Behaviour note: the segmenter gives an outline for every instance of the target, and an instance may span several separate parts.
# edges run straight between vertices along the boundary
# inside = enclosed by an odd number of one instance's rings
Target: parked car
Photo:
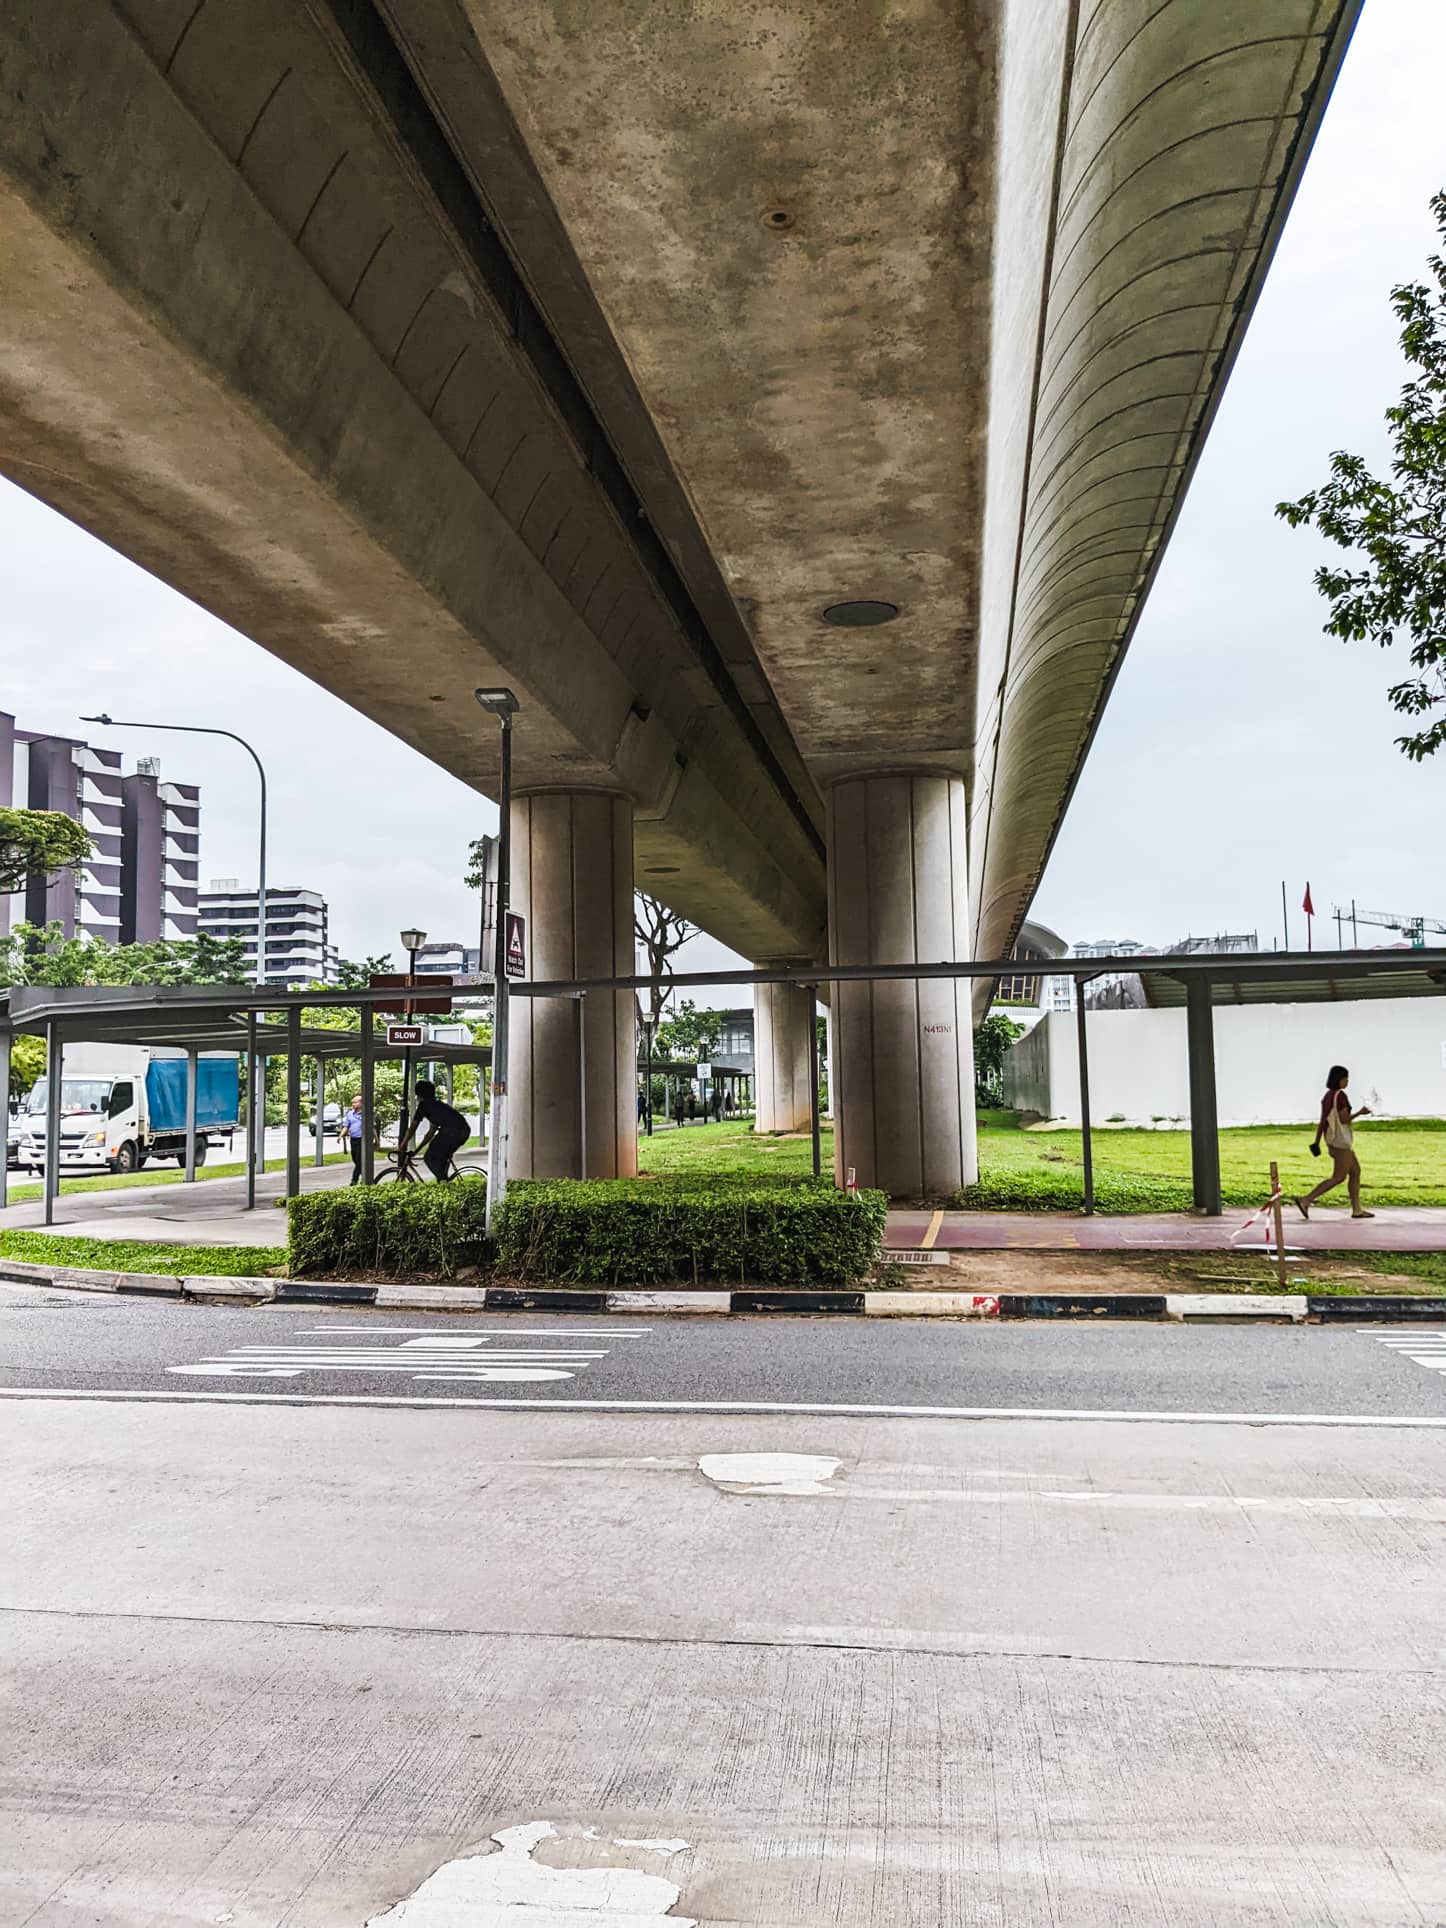
[[[331,1102],[323,1105],[322,1126],[324,1134],[332,1134],[339,1130],[342,1119],[342,1109],[339,1103]],[[314,1138],[316,1130],[315,1113],[308,1120],[308,1129]]]

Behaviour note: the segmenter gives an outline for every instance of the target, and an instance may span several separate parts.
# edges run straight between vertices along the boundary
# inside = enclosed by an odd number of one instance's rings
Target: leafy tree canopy
[[[1331,480],[1297,500],[1278,504],[1276,512],[1293,526],[1312,525],[1330,542],[1358,557],[1364,566],[1320,567],[1314,580],[1331,607],[1325,630],[1347,641],[1372,640],[1383,648],[1408,639],[1411,675],[1389,687],[1390,700],[1399,713],[1420,721],[1420,727],[1395,739],[1407,756],[1420,761],[1446,743],[1446,258],[1437,254],[1428,262],[1432,286],[1413,282],[1395,287],[1389,299],[1402,326],[1401,345],[1407,361],[1419,371],[1386,414],[1392,443],[1391,482],[1376,478],[1361,457],[1337,450],[1330,459]],[[1446,192],[1430,203],[1446,244]]]
[[[677,1059],[708,1060],[717,1049],[725,1015],[722,1011],[697,1009],[691,1000],[681,1000],[674,1014],[660,1023],[657,1033],[656,1055]]]
[[[202,936],[189,940],[168,940],[146,944],[112,945],[96,937],[65,937],[58,922],[42,926],[21,922],[0,938],[0,987],[32,985],[244,984],[249,980],[245,950],[240,939]]]
[[[27,809],[4,808],[0,810],[0,893],[8,894],[22,888],[28,878],[80,867],[93,853],[92,839],[80,824],[62,813]]]

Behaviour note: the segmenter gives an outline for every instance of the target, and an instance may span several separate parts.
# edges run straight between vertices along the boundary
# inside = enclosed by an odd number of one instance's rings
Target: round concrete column
[[[813,997],[806,988],[793,984],[762,984],[755,986],[755,1129],[759,1132],[807,1131],[811,1124],[809,1034],[813,1013]]]
[[[859,1185],[878,1186],[895,1198],[939,1197],[977,1179],[970,981],[937,980],[836,983],[833,1000],[835,1164],[840,1185],[852,1166]],[[828,793],[828,882],[831,959],[838,965],[939,963],[970,956],[965,790],[962,781],[946,774],[904,774],[853,776],[836,781]]]
[[[515,998],[511,1007],[509,1170],[510,1176],[614,1178],[636,1175],[636,1069],[634,994],[593,992],[582,998]],[[529,792],[515,798],[512,822],[511,907],[527,917],[528,976],[539,980],[626,976],[634,971],[632,807],[627,799],[601,792]]]

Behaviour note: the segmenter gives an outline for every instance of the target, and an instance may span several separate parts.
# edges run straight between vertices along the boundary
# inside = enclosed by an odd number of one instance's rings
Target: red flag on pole
[[[1309,917],[1314,915],[1314,911],[1309,883],[1307,881],[1302,906],[1303,911]]]
[[[1307,880],[1302,906],[1307,918],[1307,945],[1308,951],[1313,950],[1313,920],[1314,912],[1309,883]]]

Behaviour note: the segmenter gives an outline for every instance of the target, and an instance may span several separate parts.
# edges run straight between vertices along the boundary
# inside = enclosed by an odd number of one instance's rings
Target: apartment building
[[[265,980],[275,984],[334,983],[338,976],[338,953],[330,938],[327,901],[320,893],[295,887],[267,887],[266,896],[267,918]],[[258,890],[242,886],[237,878],[219,878],[199,895],[199,930],[215,938],[239,938],[246,949],[248,974],[255,973],[258,941]]]

